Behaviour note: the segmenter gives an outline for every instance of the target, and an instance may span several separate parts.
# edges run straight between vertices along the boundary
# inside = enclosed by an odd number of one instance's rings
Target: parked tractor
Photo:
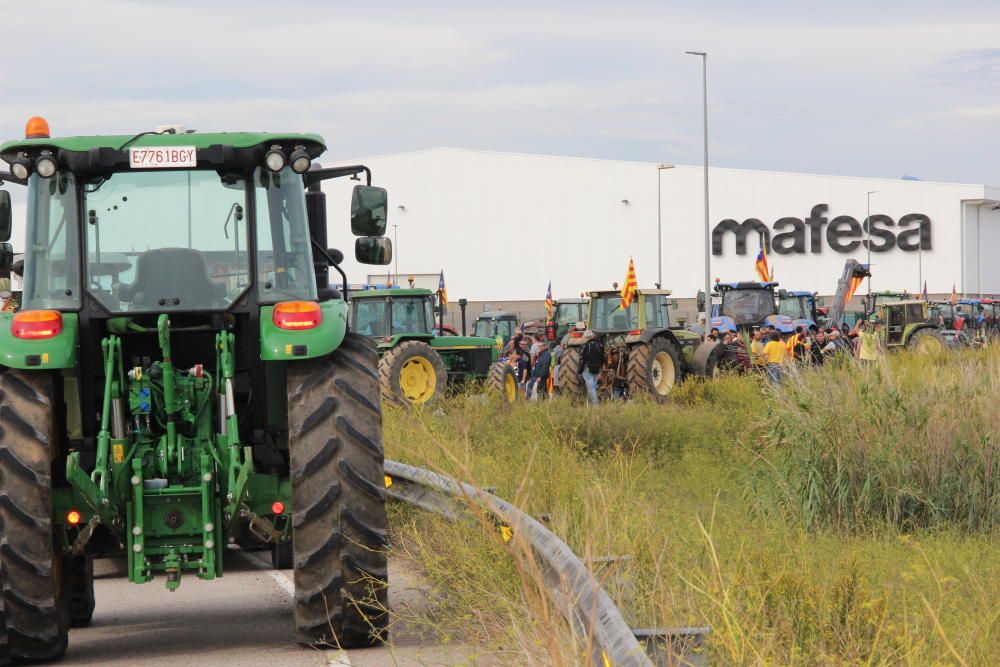
[[[596,291],[590,293],[587,329],[592,330],[605,348],[606,358],[598,383],[598,391],[605,396],[629,397],[647,395],[660,402],[665,400],[674,386],[680,383],[686,373],[692,372],[692,360],[701,338],[695,333],[670,326],[668,309],[676,303],[669,300],[670,290],[640,290],[628,308],[621,308],[621,297],[619,291]],[[584,395],[585,389],[582,377],[582,347],[586,343],[583,330],[575,329],[562,339],[565,349],[560,360],[559,375],[562,392],[577,397]]]
[[[366,174],[368,184],[354,187],[350,219],[358,262],[385,265],[392,256],[386,229],[387,193],[370,185],[371,172],[362,166],[309,170],[326,148],[319,135],[282,133],[189,133],[175,126],[129,136],[50,137],[44,119],[31,119],[24,140],[7,141],[0,150],[11,171],[1,179],[26,186],[28,200],[22,310],[0,314],[0,661],[38,661],[58,658],[66,651],[69,625],[87,625],[95,608],[92,557],[125,554],[128,580],[137,584],[158,580],[173,592],[189,577],[208,581],[222,576],[226,545],[270,550],[276,567],[294,567],[293,621],[299,643],[364,647],[383,639],[387,625],[386,523],[380,399],[375,344],[348,329],[345,293],[328,286],[328,268],[341,271],[342,252],[327,248],[323,179]],[[0,241],[10,239],[9,208],[0,221]]]
[[[886,349],[908,349],[918,353],[932,353],[939,352],[949,347],[949,340],[933,320],[930,304],[923,300],[909,300],[879,304],[882,319],[884,323],[883,333]]]
[[[513,366],[499,361],[499,347],[493,338],[435,334],[435,294],[429,290],[416,288],[389,288],[353,292],[351,296],[351,324],[357,332],[372,337],[378,347],[380,380],[385,398],[406,406],[420,405],[440,399],[448,386],[473,381],[484,382],[507,401],[516,400],[517,382]]]
[[[880,310],[883,304],[900,302],[901,301],[912,300],[912,295],[905,291],[900,292],[892,291],[882,291],[878,292],[872,292],[866,295],[864,309],[866,319],[872,315],[880,316]]]
[[[709,329],[718,329],[720,333],[733,332],[746,333],[753,327],[763,327],[774,326],[779,333],[786,336],[793,334],[796,328],[792,317],[778,313],[775,294],[776,282],[748,282],[726,283],[717,282],[713,300],[718,301],[717,308],[709,322]]]

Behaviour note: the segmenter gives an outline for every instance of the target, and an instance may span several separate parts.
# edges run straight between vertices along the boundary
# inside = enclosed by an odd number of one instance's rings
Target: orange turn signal
[[[44,339],[51,338],[61,333],[63,326],[62,316],[59,311],[49,310],[28,310],[16,313],[13,318],[12,327],[12,333],[16,338],[25,339]]]
[[[66,518],[67,523],[74,526],[80,524],[82,517],[81,513],[76,510],[72,510],[67,513]]]
[[[292,301],[279,303],[274,306],[272,318],[274,325],[279,328],[289,330],[301,330],[315,328],[322,322],[322,312],[318,303],[309,301]]]
[[[40,138],[50,138],[50,133],[49,126],[46,120],[39,116],[33,116],[27,121],[25,129],[25,138],[29,139]]]

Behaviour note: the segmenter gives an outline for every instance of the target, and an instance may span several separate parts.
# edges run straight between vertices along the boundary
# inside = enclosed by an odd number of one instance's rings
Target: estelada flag
[[[928,298],[927,282],[925,281],[924,280],[923,288],[921,294],[921,299],[926,301]]]
[[[768,263],[767,256],[766,246],[765,246],[763,234],[760,234],[760,248],[755,263],[755,272],[762,282],[770,282],[772,278],[771,270]]]
[[[623,287],[621,291],[621,309],[627,309],[637,294],[637,281],[635,272],[633,259],[630,257],[627,273]]]
[[[553,313],[553,303],[551,285],[551,279],[548,284],[545,300],[545,304],[547,319],[551,320]]]
[[[440,273],[438,290],[440,294],[440,300],[442,306],[447,306],[448,304],[447,292],[444,279],[443,270]]]

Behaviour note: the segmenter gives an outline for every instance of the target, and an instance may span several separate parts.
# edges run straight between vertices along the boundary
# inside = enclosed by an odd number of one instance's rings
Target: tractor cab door
[[[354,309],[352,327],[354,331],[363,335],[374,337],[384,337],[388,335],[387,329],[388,315],[388,300],[377,298],[353,299]]]
[[[667,311],[668,305],[666,295],[658,294],[656,295],[646,295],[643,297],[644,301],[644,318],[645,316],[644,328],[649,329],[658,329],[667,328],[668,324],[668,315]]]
[[[886,315],[887,342],[889,345],[902,344],[906,322],[904,309],[900,307],[885,307]]]

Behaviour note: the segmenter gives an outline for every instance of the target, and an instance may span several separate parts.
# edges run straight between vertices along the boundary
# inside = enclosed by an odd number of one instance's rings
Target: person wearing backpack
[[[588,401],[593,404],[598,404],[597,384],[605,359],[605,352],[603,346],[592,330],[588,330],[584,332],[585,343],[581,351],[582,371],[582,376],[587,388]]]

